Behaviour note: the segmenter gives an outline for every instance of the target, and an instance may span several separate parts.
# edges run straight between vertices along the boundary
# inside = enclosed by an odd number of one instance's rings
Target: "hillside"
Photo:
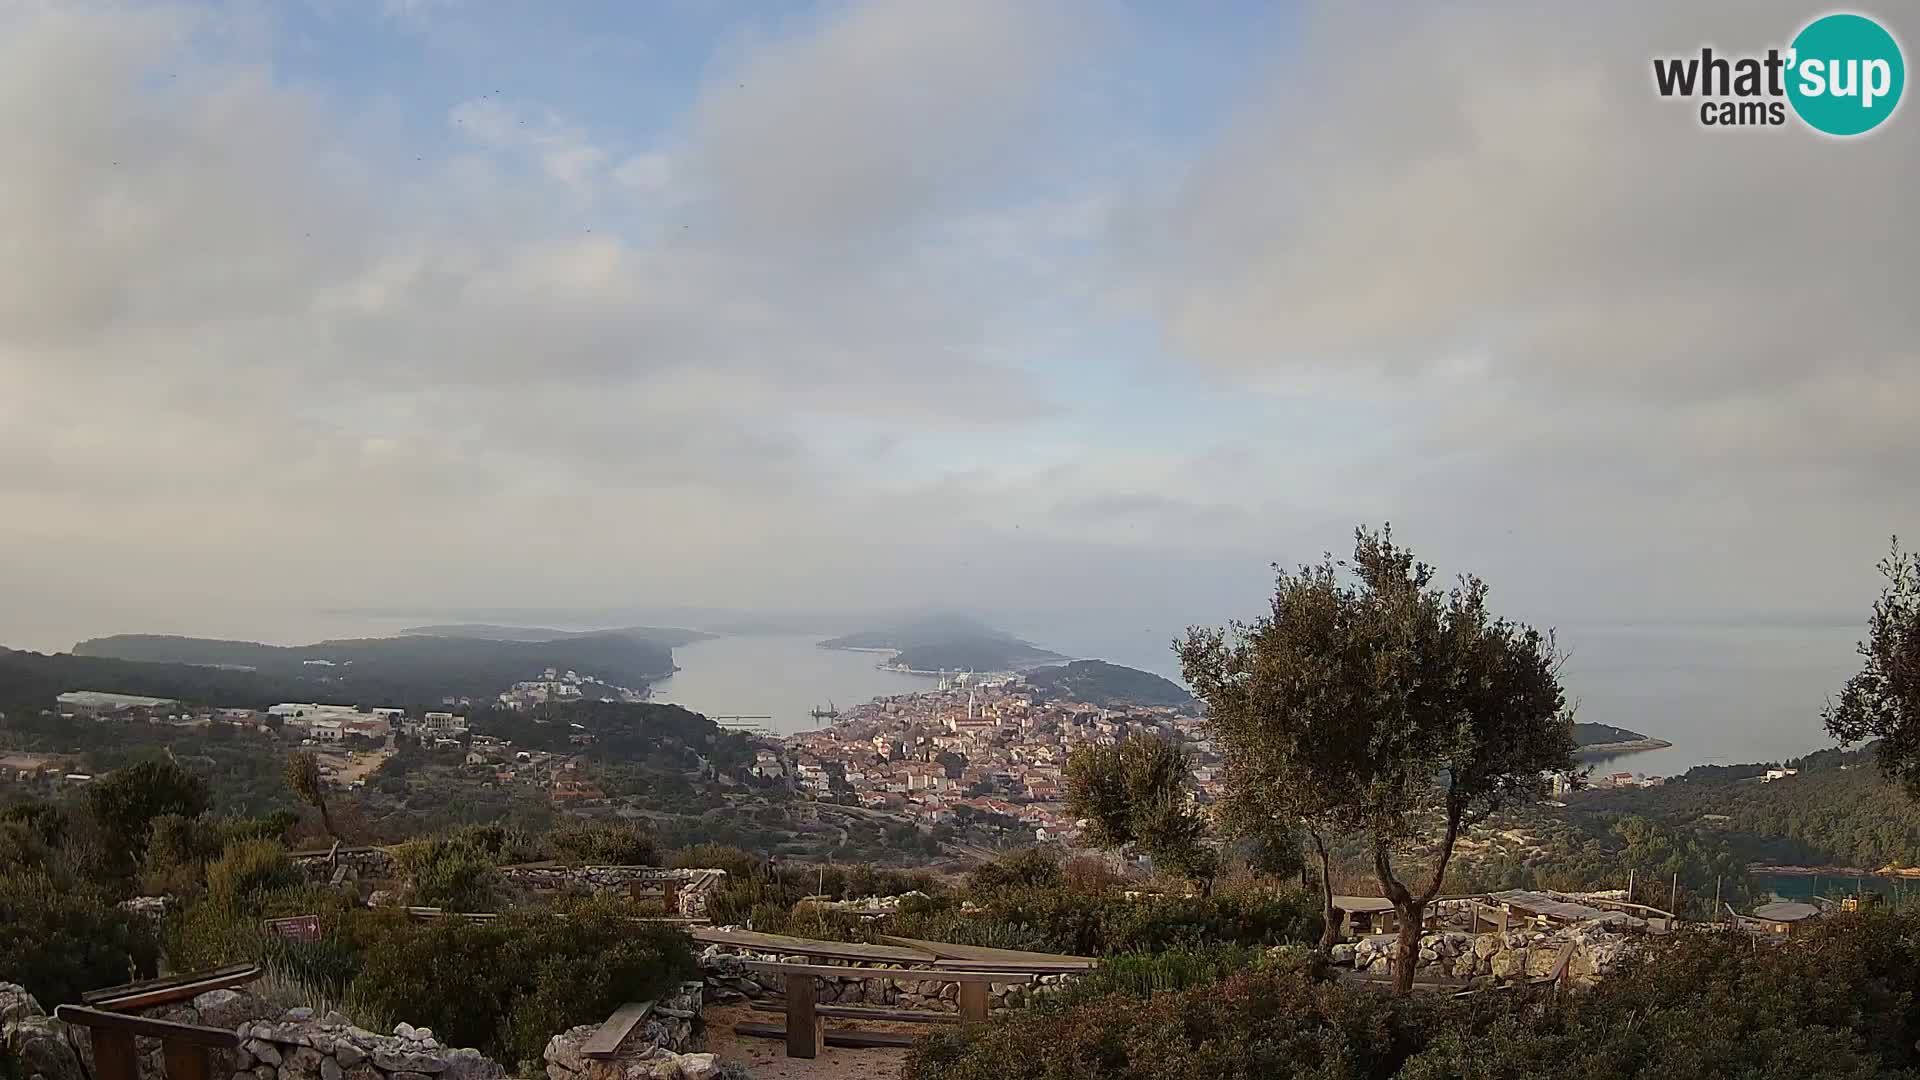
[[[1574,723],[1574,733],[1576,746],[1583,748],[1598,746],[1610,746],[1622,744],[1651,743],[1663,743],[1646,735],[1627,729],[1599,723]]]
[[[587,631],[576,631],[484,623],[460,623],[412,627],[401,630],[400,635],[496,641],[544,642],[601,635],[623,636],[671,648],[678,647],[720,636],[702,631],[678,627],[633,626]]]
[[[889,650],[897,653],[890,665],[918,671],[952,670],[1013,671],[1069,659],[964,615],[941,613],[911,619],[888,627],[858,632],[820,642],[820,647],[838,649]]]
[[[258,643],[156,635],[118,635],[81,642],[73,649],[76,655],[254,671],[283,681],[294,680],[313,687],[315,695],[349,699],[363,703],[431,703],[447,698],[491,698],[515,682],[539,676],[546,668],[570,669],[615,685],[638,688],[674,670],[671,648],[618,633],[595,633],[545,641],[513,641],[421,636],[326,641],[304,646],[275,646]]]
[[[142,662],[104,657],[38,653],[0,648],[0,713],[10,709],[37,710],[51,707],[59,693],[81,689],[169,698],[197,704],[261,707],[283,700],[317,693],[321,686],[313,680],[278,678],[253,672],[181,664]]]
[[[1181,707],[1193,704],[1192,695],[1177,683],[1152,673],[1099,660],[1077,660],[1064,665],[1041,667],[1025,673],[1024,680],[1040,691],[1102,706],[1136,705]]]

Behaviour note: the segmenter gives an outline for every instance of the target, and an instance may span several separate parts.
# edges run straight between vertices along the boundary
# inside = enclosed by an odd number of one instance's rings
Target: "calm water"
[[[880,654],[819,649],[817,636],[738,636],[717,638],[674,649],[675,663],[683,670],[653,685],[653,701],[676,703],[709,716],[767,714],[774,719],[761,722],[782,735],[823,725],[806,714],[833,701],[843,708],[879,697],[934,688],[938,680],[877,669]]]
[[[1892,878],[1874,876],[1842,877],[1823,875],[1756,875],[1752,879],[1757,894],[1770,894],[1781,899],[1804,901],[1816,896],[1836,900],[1861,893],[1878,893],[1887,903],[1904,908],[1920,902],[1920,879]]]

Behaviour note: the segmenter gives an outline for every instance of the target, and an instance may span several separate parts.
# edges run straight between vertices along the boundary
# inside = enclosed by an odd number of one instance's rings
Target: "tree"
[[[287,761],[285,777],[289,788],[300,801],[316,808],[320,815],[323,827],[328,836],[337,841],[341,839],[334,827],[327,807],[325,786],[316,756],[308,751],[290,754]]]
[[[1560,659],[1550,635],[1490,614],[1485,583],[1469,575],[1448,591],[1433,585],[1435,571],[1393,543],[1391,530],[1356,529],[1353,559],[1279,571],[1269,614],[1250,624],[1194,630],[1177,646],[1186,679],[1206,705],[1225,760],[1231,799],[1294,817],[1311,830],[1325,869],[1325,830],[1357,832],[1365,842],[1383,893],[1393,904],[1400,921],[1395,992],[1410,993],[1424,909],[1439,893],[1459,832],[1504,805],[1545,797],[1551,774],[1574,772],[1572,722],[1557,675]],[[1395,856],[1423,839],[1433,848],[1433,864],[1424,883],[1408,884]]]
[[[1920,799],[1920,553],[1902,553],[1896,536],[1890,553],[1877,567],[1888,581],[1870,616],[1868,639],[1857,646],[1864,661],[1862,669],[1848,680],[1837,702],[1830,702],[1822,713],[1828,732],[1847,745],[1873,738],[1879,739],[1878,763],[1885,777],[1901,784],[1910,798]]]
[[[169,758],[152,758],[114,771],[92,784],[87,792],[89,806],[97,821],[131,852],[143,851],[146,832],[151,821],[163,814],[176,814],[186,817],[196,817],[207,809],[208,795],[205,781]]]
[[[1087,837],[1094,846],[1116,851],[1132,845],[1152,857],[1155,864],[1209,887],[1217,871],[1217,856],[1204,843],[1206,820],[1190,808],[1187,788],[1191,755],[1178,743],[1148,735],[1135,735],[1115,746],[1089,746],[1073,751],[1064,770],[1070,813],[1087,821]]]

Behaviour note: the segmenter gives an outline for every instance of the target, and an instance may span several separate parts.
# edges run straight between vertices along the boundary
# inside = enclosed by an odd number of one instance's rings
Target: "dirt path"
[[[908,1052],[902,1048],[852,1049],[825,1047],[815,1059],[797,1059],[785,1057],[785,1041],[737,1036],[732,1026],[739,1021],[766,1023],[780,1021],[777,1013],[758,1012],[743,1005],[709,1006],[704,1012],[706,1050],[715,1053],[722,1062],[736,1062],[745,1066],[756,1080],[890,1080],[899,1076]],[[862,1022],[859,1026],[876,1030],[925,1031],[925,1025]]]

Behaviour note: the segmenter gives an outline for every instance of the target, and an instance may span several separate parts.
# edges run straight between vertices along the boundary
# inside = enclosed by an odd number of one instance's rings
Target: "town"
[[[935,690],[879,698],[840,713],[832,726],[794,735],[758,753],[754,771],[765,778],[787,778],[796,788],[822,798],[845,798],[869,809],[905,815],[923,828],[1010,819],[1031,830],[1036,840],[1072,840],[1078,831],[1066,807],[1062,770],[1074,748],[1091,745],[1112,745],[1134,734],[1159,735],[1185,744],[1194,756],[1195,799],[1208,803],[1220,793],[1217,754],[1196,710],[1169,706],[1101,706],[1073,700],[1050,700],[1017,674],[963,675],[942,678]]]

